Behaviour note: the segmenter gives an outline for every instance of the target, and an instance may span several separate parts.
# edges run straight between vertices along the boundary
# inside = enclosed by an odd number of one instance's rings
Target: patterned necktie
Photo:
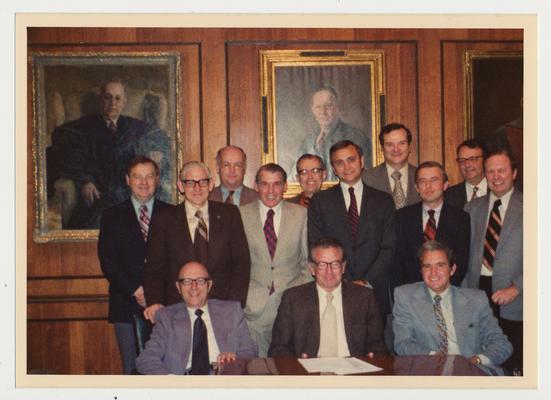
[[[496,252],[497,247],[499,240],[502,223],[499,208],[501,204],[501,200],[497,199],[494,203],[490,216],[488,223],[484,244],[483,257],[483,264],[488,270],[493,271],[493,263]]]
[[[433,307],[437,325],[438,335],[439,336],[438,341],[438,352],[445,354],[447,354],[448,350],[448,343],[447,328],[445,320],[442,312],[441,303],[442,299],[440,295],[434,295],[434,303]]]
[[[321,317],[320,332],[320,342],[318,354],[319,357],[334,357],[338,356],[337,327],[336,309],[332,302],[333,298],[333,294],[329,292],[326,296],[327,303],[324,311]]]
[[[108,127],[111,132],[111,133],[115,133],[117,129],[115,124],[114,121],[110,120],[109,119],[108,126]]]
[[[359,228],[359,218],[356,198],[353,186],[348,189],[350,196],[350,204],[348,210],[348,218],[352,233],[352,237],[353,241],[356,241],[357,236]]]
[[[429,217],[426,224],[424,231],[424,235],[425,241],[434,240],[435,240],[436,236],[436,222],[434,217],[435,213],[435,210],[430,209],[432,210],[428,210]]]
[[[273,259],[275,254],[277,243],[277,237],[275,232],[274,223],[274,216],[275,212],[270,208],[267,213],[267,217],[263,228],[267,245],[271,259]]]
[[[140,207],[139,222],[140,227],[144,241],[147,241],[150,219],[147,213],[148,213],[148,208],[145,204]]]
[[[197,317],[194,323],[193,332],[192,354],[191,375],[208,375],[210,372],[210,366],[208,344],[206,324],[202,319],[203,310],[198,309],[194,312]]]
[[[472,191],[472,195],[469,201],[471,201],[476,198],[477,198],[477,192],[479,189],[479,187],[475,186],[474,186]]]
[[[227,197],[226,198],[225,203],[228,204],[234,204],[233,197],[234,191],[232,190],[230,190]]]
[[[198,219],[198,223],[195,230],[194,239],[194,243],[195,253],[197,260],[206,266],[208,261],[208,229],[204,219],[203,214],[201,210],[197,210],[194,216]]]
[[[311,198],[306,196],[302,195],[300,199],[299,204],[307,208],[308,208],[310,204]]]
[[[406,199],[400,178],[401,178],[401,173],[395,169],[391,176],[394,181],[394,189],[392,194],[395,204],[396,209],[399,209],[405,206],[406,202]]]

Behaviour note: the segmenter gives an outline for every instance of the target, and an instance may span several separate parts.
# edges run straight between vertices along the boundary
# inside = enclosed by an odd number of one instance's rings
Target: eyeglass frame
[[[340,260],[336,260],[329,262],[320,261],[320,262],[313,261],[309,261],[319,270],[326,270],[329,266],[334,271],[336,271],[342,268],[346,265],[346,260],[342,259]]]
[[[208,187],[208,186],[210,182],[211,178],[202,178],[204,179],[197,180],[189,179],[181,180],[181,181],[185,188],[191,189],[195,188],[197,185],[202,188]],[[194,183],[193,184],[193,185],[190,184]]]
[[[201,277],[197,278],[181,278],[177,279],[177,281],[180,285],[185,286],[192,286],[193,283],[196,283],[196,285],[202,287],[208,284],[209,281],[211,281],[211,278],[207,277]],[[204,282],[202,283],[199,282]]]
[[[323,168],[313,168],[311,169],[302,169],[297,172],[299,176],[306,176],[310,172],[314,175],[318,175],[322,173],[325,169]]]
[[[464,164],[468,161],[472,163],[477,161],[478,159],[483,158],[483,155],[479,155],[477,156],[473,156],[466,158],[456,158],[456,162],[460,164]]]

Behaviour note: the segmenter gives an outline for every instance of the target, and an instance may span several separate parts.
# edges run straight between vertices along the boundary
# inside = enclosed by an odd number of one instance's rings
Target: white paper
[[[305,368],[308,373],[313,373],[317,372],[324,373],[331,373],[339,375],[367,373],[377,372],[383,369],[356,358],[326,357],[328,358],[320,358],[298,359],[299,363]]]

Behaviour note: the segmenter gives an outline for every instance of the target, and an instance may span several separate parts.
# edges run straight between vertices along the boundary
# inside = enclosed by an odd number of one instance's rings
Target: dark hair
[[[299,172],[299,164],[304,160],[309,159],[313,159],[317,160],[320,164],[322,170],[325,170],[326,168],[325,164],[323,160],[320,156],[311,154],[310,153],[306,153],[302,155],[301,155],[297,161],[296,164],[296,170],[298,174]]]
[[[218,164],[220,163],[221,156],[224,150],[232,148],[237,150],[240,151],[243,156],[245,163],[247,159],[247,158],[246,154],[242,148],[234,145],[228,145],[219,149],[216,154],[215,158]]]
[[[383,147],[384,145],[384,136],[392,131],[401,129],[405,130],[407,137],[408,144],[411,144],[412,140],[412,134],[410,130],[404,125],[400,123],[391,123],[386,125],[384,125],[379,134],[379,141],[381,146]]]
[[[107,85],[111,83],[115,83],[120,84],[123,88],[123,90],[126,98],[127,93],[126,89],[126,85],[124,81],[120,78],[118,77],[114,77],[110,79],[101,84],[100,89],[100,95],[104,93],[105,93],[106,87]]]
[[[319,87],[312,93],[311,100],[312,103],[313,97],[316,93],[323,91],[326,91],[330,93],[334,97],[337,102],[339,98],[339,97],[337,92],[335,88],[329,85],[323,85]]]
[[[417,257],[420,265],[422,268],[422,259],[425,253],[431,251],[442,251],[445,253],[448,263],[450,267],[455,264],[455,260],[453,252],[451,248],[440,242],[435,240],[430,240],[423,243],[419,248],[417,252]]]
[[[503,155],[507,157],[509,159],[511,166],[512,171],[516,171],[518,166],[516,161],[508,150],[502,149],[497,149],[490,152],[485,156],[484,163],[485,164],[488,159],[493,156],[499,155]]]
[[[332,159],[332,155],[337,151],[347,147],[351,146],[355,148],[360,158],[361,157],[363,156],[363,150],[360,146],[353,142],[349,140],[341,140],[332,145],[330,149],[330,159]]]
[[[255,177],[255,181],[258,185],[260,178],[260,173],[264,171],[272,173],[280,173],[285,183],[287,180],[287,174],[283,168],[279,165],[275,163],[269,163],[260,167],[257,172]]]
[[[443,175],[443,181],[446,182],[448,181],[448,176],[443,166],[439,163],[435,161],[425,161],[418,166],[415,172],[415,183],[417,183],[418,178],[418,174],[421,169],[430,168],[439,168],[441,171]]]
[[[159,167],[156,162],[149,158],[143,155],[139,155],[130,161],[127,166],[127,175],[130,177],[132,169],[134,169],[137,165],[142,164],[150,164],[154,166],[155,174],[155,175],[159,177],[160,171]]]
[[[487,152],[486,147],[483,143],[476,139],[467,139],[457,146],[456,151],[457,158],[459,155],[460,148],[467,147],[471,149],[476,149],[478,148],[482,150],[482,154],[484,158],[485,157]]]
[[[321,248],[325,249],[330,248],[335,248],[340,249],[343,255],[343,262],[345,257],[344,253],[344,249],[342,243],[338,239],[330,237],[323,237],[318,239],[311,245],[309,253],[309,259],[311,262],[315,262],[312,255],[315,249]]]

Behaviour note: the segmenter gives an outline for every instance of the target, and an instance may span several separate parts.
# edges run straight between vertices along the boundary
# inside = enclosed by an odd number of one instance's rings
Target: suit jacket
[[[269,352],[270,356],[293,356],[298,357],[305,352],[309,357],[317,357],[320,339],[320,327],[319,302],[315,281],[285,291],[277,315],[273,329],[272,341]],[[342,295],[343,317],[347,344],[351,356],[358,356],[365,355],[369,352],[387,352],[383,340],[383,333],[382,322],[372,290],[350,283],[342,282]]]
[[[385,163],[383,163],[378,166],[364,170],[362,177],[365,184],[374,188],[392,195],[391,187]],[[416,167],[408,163],[408,187],[403,189],[406,193],[406,205],[411,205],[422,200],[415,189],[415,175]]]
[[[522,193],[514,189],[509,202],[508,208],[503,221],[493,266],[492,287],[492,292],[509,287],[513,282],[521,293],[509,304],[500,306],[500,316],[505,319],[518,321],[523,320],[523,206]],[[470,257],[468,271],[462,286],[478,288],[483,254],[483,245],[487,227],[489,208],[489,195],[475,199],[465,205],[465,209],[471,216],[471,232]]]
[[[192,348],[192,327],[186,304],[181,302],[159,310],[156,314],[156,320],[150,340],[146,344],[145,349],[141,352],[136,360],[136,366],[139,373],[144,374],[184,374]],[[238,302],[215,300],[208,300],[208,311],[217,344],[221,353],[226,352],[235,352],[238,358],[252,358],[257,356],[256,344],[252,340],[245,321],[243,312]]]
[[[241,193],[239,206],[245,205],[254,201],[258,199],[258,195],[256,191],[248,187],[243,186]],[[221,187],[217,185],[209,195],[209,200],[212,201],[223,202],[223,199]]]
[[[448,188],[445,193],[445,198],[448,203],[453,206],[457,208],[463,209],[467,201],[467,195],[466,190],[465,181],[461,182]]]
[[[348,280],[365,279],[373,286],[381,314],[385,315],[390,312],[389,299],[389,279],[395,251],[394,202],[388,194],[364,185],[360,214],[359,229],[357,241],[353,243],[352,236],[343,194],[340,185],[338,184],[333,187],[315,194],[308,209],[308,232],[310,245],[322,237],[334,237],[342,242],[347,263],[344,277]]]
[[[146,243],[143,238],[135,210],[130,199],[124,202],[113,206],[105,210],[102,215],[98,242],[98,255],[102,271],[109,282],[109,311],[108,318],[109,322],[131,322],[133,313],[140,313],[144,310],[138,304],[133,294],[139,286],[143,285],[144,275],[144,262],[146,254]],[[151,222],[156,219],[160,211],[170,206],[159,200],[155,199],[151,216]]]
[[[144,283],[145,296],[148,305],[157,304],[167,305],[176,303],[181,301],[181,297],[177,291],[175,284],[180,268],[188,262],[196,260],[194,247],[187,222],[185,203],[162,210],[150,226],[151,239],[148,244]],[[245,305],[250,275],[250,257],[244,230],[239,211],[236,206],[216,202],[208,201],[209,221],[209,240],[207,269],[214,284],[208,297],[226,300],[238,300]]]
[[[248,321],[257,321],[264,325],[273,324],[281,296],[286,289],[313,280],[307,267],[308,257],[307,228],[307,212],[305,208],[285,201],[281,201],[281,218],[276,249],[273,260],[270,257],[260,216],[260,199],[240,208],[251,257],[251,275],[245,311]],[[275,292],[269,296],[270,286],[273,281]],[[275,299],[267,310],[268,299]]]
[[[491,311],[487,297],[483,291],[451,286],[453,318],[453,324],[456,334],[461,355],[468,358],[474,355],[481,354],[489,358],[494,366],[500,365],[512,354],[512,345],[503,333]],[[395,289],[395,300],[393,312],[394,348],[398,355],[417,355],[428,354],[432,351],[438,351],[439,335],[431,295],[423,282],[419,282],[402,286]]]
[[[424,242],[424,229],[422,217],[422,202],[396,210],[396,270],[393,275],[394,287],[404,284],[422,281],[419,262],[416,255],[419,248]],[[455,274],[451,278],[451,284],[460,285],[466,275],[469,258],[470,234],[470,219],[467,213],[450,205],[444,200],[440,215],[435,239],[445,244],[453,250],[457,267]]]

